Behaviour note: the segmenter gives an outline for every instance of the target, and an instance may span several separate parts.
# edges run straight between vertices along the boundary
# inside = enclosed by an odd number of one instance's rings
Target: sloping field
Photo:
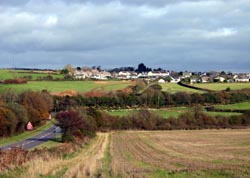
[[[108,81],[104,82],[86,81],[32,81],[25,84],[11,84],[5,85],[7,84],[1,84],[0,87],[0,92],[2,92],[10,88],[18,92],[20,92],[26,90],[32,90],[36,91],[47,90],[50,92],[61,92],[65,91],[70,90],[82,93],[90,91],[94,89],[100,89],[106,91],[117,90],[125,88],[130,85],[132,84],[132,82],[126,81]]]
[[[113,133],[111,141],[112,171],[112,177],[150,177],[154,178],[159,177],[233,177],[250,177],[250,129],[247,130],[214,130],[192,131],[174,131],[140,132],[132,131]]]
[[[232,90],[238,90],[246,88],[250,88],[250,82],[248,83],[206,83],[194,84],[193,86],[206,89],[213,90],[225,90],[229,87]]]
[[[184,92],[191,93],[203,93],[203,92],[198,90],[192,89],[185,87],[179,85],[175,83],[166,83],[164,84],[160,84],[162,87],[162,91],[166,91],[170,93]]]

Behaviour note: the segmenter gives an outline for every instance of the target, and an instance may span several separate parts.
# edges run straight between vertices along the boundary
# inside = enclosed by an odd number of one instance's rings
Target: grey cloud
[[[78,65],[103,65],[105,68],[124,65],[135,65],[140,62],[157,67],[162,65],[166,68],[179,70],[186,69],[194,70],[221,69],[247,70],[250,68],[249,55],[250,37],[249,38],[250,27],[249,22],[250,14],[245,10],[250,6],[247,0],[233,1],[201,1],[194,3],[195,1],[158,1],[121,1],[121,3],[112,1],[95,1],[80,3],[80,1],[73,1],[51,0],[22,1],[23,5],[12,2],[15,7],[7,6],[1,0],[0,7],[0,64],[6,67],[7,59],[15,59],[17,65],[24,66],[62,67],[67,63]]]

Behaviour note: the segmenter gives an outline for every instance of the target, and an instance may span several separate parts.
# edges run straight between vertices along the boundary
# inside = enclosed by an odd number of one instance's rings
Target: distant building
[[[245,75],[238,75],[234,77],[235,82],[249,82],[249,78]]]
[[[207,76],[203,76],[202,78],[201,76],[201,81],[202,83],[206,83],[210,82],[210,78]]]
[[[165,77],[169,76],[169,72],[165,72],[155,71],[151,71],[147,73],[147,76],[150,78],[154,78]]]
[[[171,77],[171,79],[170,83],[177,83],[181,81],[180,77],[175,78],[177,77]]]
[[[81,70],[75,70],[73,76],[74,74],[75,79],[85,79],[86,77],[85,72],[84,72]]]
[[[215,83],[216,82],[224,82],[226,79],[224,77],[218,76],[213,79]]]
[[[190,78],[192,76],[192,72],[183,72],[182,74],[182,78]]]
[[[160,79],[159,81],[158,79],[158,83],[163,84],[161,83],[165,83],[165,80],[164,79]]]

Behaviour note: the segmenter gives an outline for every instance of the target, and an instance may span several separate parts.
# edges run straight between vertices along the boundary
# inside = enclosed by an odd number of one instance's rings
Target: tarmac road
[[[13,144],[8,145],[0,147],[0,149],[5,150],[11,149],[13,147],[20,147],[25,150],[27,150],[35,147],[52,139],[55,139],[57,134],[56,131],[57,126],[54,125],[49,128],[41,133],[37,135],[26,139],[22,141],[17,142]]]

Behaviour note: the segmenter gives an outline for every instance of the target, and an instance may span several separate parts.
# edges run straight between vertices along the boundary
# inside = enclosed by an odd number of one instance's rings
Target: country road
[[[1,146],[0,149],[5,150],[11,149],[13,147],[20,147],[24,149],[24,150],[28,150],[35,147],[52,139],[56,138],[57,132],[56,134],[56,129],[58,127],[54,125],[49,128],[41,133],[32,137],[26,139],[9,145]]]

